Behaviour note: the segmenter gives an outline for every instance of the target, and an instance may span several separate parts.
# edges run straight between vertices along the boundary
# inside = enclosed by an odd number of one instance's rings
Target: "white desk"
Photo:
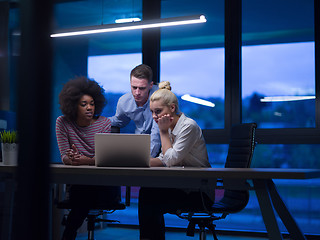
[[[227,179],[239,179],[252,180],[253,185],[253,189],[256,193],[264,222],[270,239],[277,240],[283,239],[275,215],[277,213],[286,227],[292,239],[306,239],[285,205],[278,193],[272,179],[303,179],[320,178],[320,170],[308,169],[258,169],[252,168],[248,169],[238,168],[144,168],[109,168],[89,166],[69,166],[58,164],[53,164],[51,168],[52,183],[71,184],[105,185],[120,186],[164,187],[170,187],[177,188],[181,187],[196,188],[216,187],[216,178]],[[0,166],[0,174],[14,175],[15,167],[9,166]]]

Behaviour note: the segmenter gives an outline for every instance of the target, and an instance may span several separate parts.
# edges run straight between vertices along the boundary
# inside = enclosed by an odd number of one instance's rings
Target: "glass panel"
[[[320,186],[320,179],[311,179],[309,180],[275,180],[276,185],[280,195],[301,229],[306,234],[319,234],[320,224],[320,210],[318,203],[320,200],[320,195],[318,190]],[[319,160],[320,156],[320,144],[315,144],[311,145],[305,144],[277,144],[275,145],[261,144],[256,145],[251,167],[272,168],[301,168],[320,169],[320,164]],[[249,204],[244,211],[251,215],[253,214],[258,216],[259,221],[255,222],[255,230],[264,230],[264,227],[259,210],[257,199],[254,195],[250,200]],[[281,231],[286,231],[284,226],[280,224]]]
[[[272,0],[264,2],[262,7],[262,2],[243,0],[243,30],[242,37],[243,41],[242,56],[242,72],[243,122],[249,122],[254,121],[258,123],[259,128],[290,128],[315,127],[315,79],[314,36],[314,23],[313,0],[281,1]]]
[[[262,168],[301,168],[320,169],[320,145],[316,144],[312,145],[304,144],[257,144],[254,154],[251,167]]]
[[[201,14],[205,15],[207,21],[206,23],[164,28],[161,29],[161,51],[183,49],[193,49],[211,47],[224,47],[224,1],[215,1],[199,0],[196,2],[189,0],[174,0],[170,1],[161,1],[161,18],[196,15]]]
[[[228,144],[206,144],[207,148],[209,160],[210,163],[213,168],[217,168],[221,167],[222,168],[224,167],[227,156],[228,150]]]
[[[252,45],[278,43],[301,42],[314,41],[314,0],[304,0],[284,1],[274,0],[262,1],[242,0],[242,35],[243,45]]]
[[[173,91],[179,98],[180,110],[198,122],[201,128],[206,129],[224,128],[224,23],[224,1],[213,1],[199,0],[195,5],[193,1],[162,1],[161,6],[161,17],[164,18],[180,16],[188,16],[198,14],[205,14],[207,21],[206,23],[164,28],[161,29],[161,56],[160,81],[170,81],[172,85]],[[214,104],[214,107],[205,106],[198,103],[190,102],[190,100],[205,100]],[[189,99],[187,94],[198,99]]]
[[[134,54],[121,54],[113,55],[91,56],[88,57],[88,77],[94,79],[103,86],[106,92],[107,104],[103,111],[102,115],[107,117],[112,116],[115,114],[117,103],[119,98],[124,94],[131,91],[130,86],[130,73],[133,68],[141,63],[142,55],[141,53],[136,53]],[[121,132],[134,133],[135,126],[132,120],[126,127],[121,129]]]
[[[62,3],[56,3],[54,9],[54,14],[56,27],[63,28],[69,28],[87,26],[97,25],[104,24],[114,24],[116,19],[130,18],[135,17],[142,18],[142,0],[110,0],[106,1],[100,0],[86,0],[84,1],[59,1]]]
[[[242,90],[243,94],[243,121],[248,122],[253,121],[258,123],[260,128],[275,128],[279,127],[283,128],[302,127],[315,127],[315,93],[314,42],[305,42],[303,43],[277,44],[271,45],[247,46],[242,48],[242,70],[243,86]]]
[[[275,180],[274,182],[281,197],[300,228],[304,234],[319,234],[320,224],[320,209],[319,207],[320,195],[318,190],[320,186],[320,179],[313,179],[311,180]],[[226,221],[216,221],[215,223],[218,229],[225,229],[245,231],[266,231],[266,229],[261,214],[258,202],[254,192],[250,190],[250,197],[248,205],[241,212],[227,216]],[[287,232],[287,230],[282,223],[280,218],[276,215],[281,232]]]
[[[86,1],[77,1],[57,3],[54,8],[54,29],[59,29],[92,26],[98,26],[102,24],[115,24],[115,21],[119,19],[126,19],[134,17],[142,19],[142,0],[110,0],[106,1],[102,0],[88,0]],[[141,30],[136,30],[132,31],[114,32],[90,35],[89,37],[83,37],[89,40],[89,55],[98,55],[111,54],[128,53],[141,52]]]
[[[212,48],[210,49],[203,49],[179,51],[167,51],[161,53],[161,70],[160,77],[161,81],[171,81],[172,91],[176,94],[179,99],[180,110],[196,121],[202,129],[223,128],[224,126],[224,48]]]
[[[88,77],[96,80],[100,84],[101,84],[107,93],[113,94],[121,96],[123,94],[131,91],[130,84],[130,73],[133,68],[141,63],[142,55],[141,53],[137,53],[133,54],[121,54],[111,55],[89,56],[88,59]],[[112,107],[113,111],[116,109]]]
[[[89,77],[94,78],[105,86],[107,93],[107,99],[108,103],[102,115],[109,116],[114,115],[118,98],[122,92],[115,92],[120,87],[116,84],[120,81],[125,84],[122,86],[123,92],[130,88],[129,76],[132,68],[141,63],[142,30],[131,31],[118,32],[84,36],[82,37],[72,37],[65,39],[55,39],[53,52],[55,56],[54,69],[55,73],[54,80],[54,87],[52,115],[52,121],[54,124],[56,119],[61,113],[58,103],[58,96],[63,84],[68,80],[76,76],[83,75],[87,72],[75,62],[75,56],[79,56],[80,61],[82,64],[89,55],[89,61],[91,56],[96,56],[109,55],[109,58],[105,59],[96,60],[98,67],[93,66],[89,63],[87,71]],[[68,2],[64,1],[55,4],[53,28],[58,29],[89,26],[104,24],[114,24],[116,19],[136,16],[141,17],[142,0],[111,0],[105,1],[97,0]],[[52,158],[54,162],[61,162],[55,136],[55,129],[53,126],[51,137],[51,147],[53,154]],[[81,45],[80,54],[75,50],[74,54],[70,54],[65,57],[62,48],[69,48],[68,45],[73,43]],[[132,132],[134,128],[133,124],[122,130],[128,132]],[[104,72],[105,76],[98,75],[105,69],[111,69],[109,72]],[[126,54],[123,58],[118,54]],[[131,57],[136,53],[136,57]],[[94,72],[97,71],[98,77]],[[110,90],[114,92],[108,92]]]

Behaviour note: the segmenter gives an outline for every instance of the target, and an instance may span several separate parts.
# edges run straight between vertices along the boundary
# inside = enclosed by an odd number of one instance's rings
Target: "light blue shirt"
[[[135,123],[136,128],[135,129],[135,134],[150,134],[151,138],[150,153],[152,157],[156,157],[160,151],[161,143],[160,137],[159,130],[157,123],[153,120],[149,105],[150,105],[150,97],[154,91],[155,91],[159,88],[157,86],[153,86],[149,94],[149,99],[142,107],[138,107],[133,96],[131,92],[127,93],[120,97],[118,101],[115,115],[109,118],[112,126],[116,126],[122,128],[129,124],[131,120]]]

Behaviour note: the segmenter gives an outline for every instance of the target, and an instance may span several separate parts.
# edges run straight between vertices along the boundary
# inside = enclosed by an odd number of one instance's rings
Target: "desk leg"
[[[269,238],[273,240],[281,240],[283,239],[277,222],[272,204],[269,193],[268,188],[267,182],[265,180],[257,179],[253,179],[254,190],[255,190],[259,204],[264,223],[265,223],[266,229],[268,233]]]
[[[274,207],[278,214],[288,231],[292,239],[299,240],[304,240],[306,239],[299,227],[287,208],[279,194],[273,181],[269,179],[267,183],[269,191],[273,204]]]
[[[4,195],[5,193],[4,200],[4,209],[3,213],[2,224],[1,239],[6,240],[10,240],[11,238],[12,228],[13,212],[14,198],[15,188],[15,184],[13,179],[7,179],[3,182],[5,183]]]

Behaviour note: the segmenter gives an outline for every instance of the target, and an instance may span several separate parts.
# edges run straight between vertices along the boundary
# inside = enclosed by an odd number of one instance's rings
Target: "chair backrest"
[[[247,123],[243,124],[239,124],[232,127],[230,136],[228,154],[225,165],[226,168],[248,168],[250,167],[254,149],[255,147],[255,132],[257,125],[256,123]],[[220,201],[221,207],[227,209],[231,212],[237,212],[243,209],[247,205],[249,198],[249,194],[248,190],[237,190],[242,187],[247,186],[246,180],[232,179],[223,179],[224,190],[225,189],[223,198]]]
[[[239,124],[232,127],[230,136],[228,154],[225,165],[226,168],[248,168],[250,167],[254,149],[255,145],[255,132],[257,125],[256,123],[246,123],[242,124]]]
[[[120,133],[120,128],[116,126],[111,126],[111,133]]]

